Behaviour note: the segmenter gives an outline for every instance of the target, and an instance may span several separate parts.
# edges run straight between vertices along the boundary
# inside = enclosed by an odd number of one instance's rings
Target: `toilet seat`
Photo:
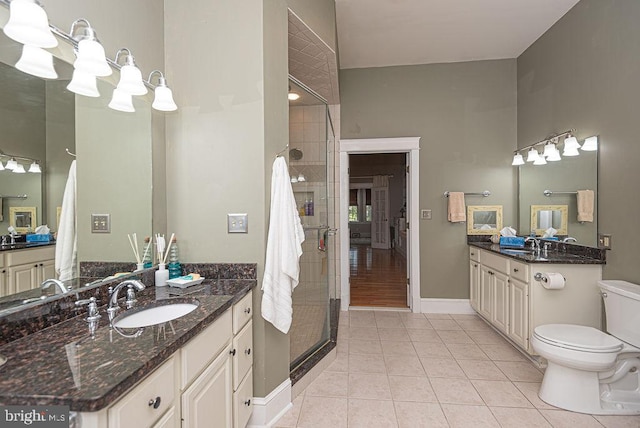
[[[548,324],[539,326],[534,329],[534,336],[540,341],[552,346],[580,352],[599,353],[617,353],[623,349],[623,342],[612,336],[592,327],[568,324]]]

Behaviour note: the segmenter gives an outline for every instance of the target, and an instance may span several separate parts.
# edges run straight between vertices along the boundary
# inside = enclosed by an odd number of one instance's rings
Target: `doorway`
[[[418,205],[419,137],[342,140],[340,146],[340,229],[350,233],[341,233],[341,310],[349,310],[350,306],[360,305],[358,293],[360,287],[358,271],[362,267],[362,279],[369,282],[368,294],[378,294],[372,278],[380,279],[384,272],[375,270],[386,266],[388,279],[404,284],[403,305],[394,307],[408,307],[415,312],[420,312],[419,230],[418,217]],[[393,155],[404,162],[403,168],[396,173],[405,179],[404,191],[395,192],[395,197],[401,198],[404,211],[391,212],[392,193],[381,190],[389,185],[389,175],[388,171],[381,174],[362,173],[357,168],[352,171],[350,161],[358,161],[357,155]],[[397,253],[398,232],[404,227],[403,235],[406,251],[401,259]],[[368,218],[371,232],[369,237],[363,224]],[[392,306],[386,298],[374,306]],[[376,301],[369,298],[370,306]],[[364,158],[366,162],[375,158]],[[377,220],[372,217],[377,212]],[[389,215],[386,210],[389,204]]]

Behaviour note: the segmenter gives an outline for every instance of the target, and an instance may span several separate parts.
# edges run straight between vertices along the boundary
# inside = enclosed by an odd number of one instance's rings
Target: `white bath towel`
[[[77,244],[76,221],[77,214],[76,201],[76,161],[73,159],[70,169],[64,192],[60,218],[60,225],[57,233],[55,257],[55,270],[59,280],[63,281],[68,280],[77,276]]]
[[[286,334],[291,326],[293,310],[292,305],[292,293],[299,281],[299,259],[302,254],[302,244],[304,240],[304,233],[299,216],[290,181],[287,165],[283,157],[277,157],[273,165],[271,188],[271,205],[265,265],[262,287],[262,316],[279,330]]]

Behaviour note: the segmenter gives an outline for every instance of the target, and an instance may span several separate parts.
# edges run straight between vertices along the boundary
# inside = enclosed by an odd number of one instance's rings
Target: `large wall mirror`
[[[44,80],[24,73],[14,68],[23,47],[0,32],[0,143],[0,150],[5,153],[40,160],[42,172],[18,174],[8,170],[0,171],[0,196],[28,195],[24,198],[1,197],[3,218],[0,222],[0,235],[7,235],[11,217],[8,213],[21,207],[35,207],[34,227],[46,223],[53,233],[58,229],[58,213],[72,160],[76,159],[77,213],[77,237],[78,261],[135,262],[126,234],[136,232],[140,239],[152,235],[152,129],[151,96],[133,98],[135,113],[125,113],[107,108],[118,74],[117,70],[106,80],[98,80],[99,98],[90,98],[74,94],[66,89],[72,75],[72,46],[62,40],[58,47],[52,50],[58,79]],[[112,232],[96,234],[90,231],[91,213],[110,214]],[[69,155],[66,149],[77,156]]]
[[[529,235],[532,230],[532,206],[567,206],[566,233],[557,232],[561,235],[567,235],[577,239],[577,244],[597,247],[598,156],[597,151],[580,151],[580,155],[574,157],[564,156],[561,161],[549,162],[545,165],[536,166],[528,163],[519,167],[519,235]],[[595,191],[593,222],[579,222],[577,218],[577,190],[591,190]],[[538,236],[542,235],[543,229],[539,228],[535,231]],[[549,196],[544,195],[545,190],[551,190]]]

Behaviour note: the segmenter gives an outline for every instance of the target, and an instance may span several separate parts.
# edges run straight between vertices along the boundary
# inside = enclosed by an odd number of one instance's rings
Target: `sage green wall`
[[[637,196],[637,187],[640,182],[638,131],[638,101],[640,97],[640,56],[636,55],[640,42],[640,2],[632,0],[582,0],[518,58],[518,146],[523,146],[540,140],[552,133],[575,127],[579,140],[598,134],[600,145],[598,227],[601,232],[612,234],[613,249],[607,255],[607,264],[602,272],[605,278],[626,280],[640,283],[637,252],[638,233],[636,225],[640,208],[640,200]]]
[[[420,137],[420,208],[433,210],[433,220],[420,220],[421,282],[421,298],[469,298],[468,255],[465,224],[451,224],[447,220],[445,191],[479,192],[487,189],[493,193],[489,198],[467,197],[466,205],[504,205],[504,225],[516,224],[516,175],[510,164],[516,135],[516,60],[491,61],[341,70],[340,81],[342,139],[416,136]]]

